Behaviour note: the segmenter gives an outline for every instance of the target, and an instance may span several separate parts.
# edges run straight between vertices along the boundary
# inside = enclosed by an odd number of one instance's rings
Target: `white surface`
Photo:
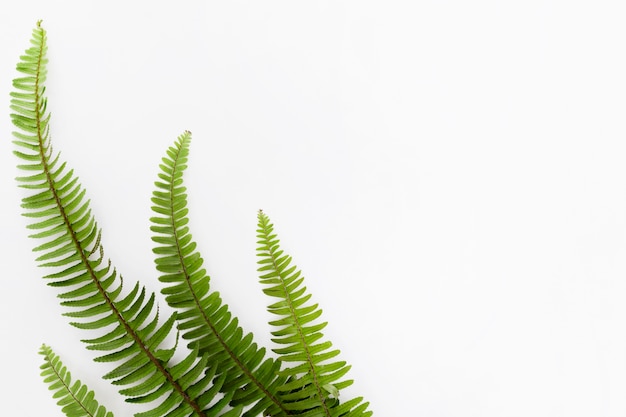
[[[0,238],[2,281],[0,304],[2,415],[61,415],[38,376],[38,345],[48,343],[119,417],[133,414],[100,376],[110,368],[93,363],[79,340],[90,335],[71,328],[34,262],[18,202],[25,194],[14,185],[16,159],[11,154],[8,95],[16,61],[27,45],[33,25],[41,17],[49,36],[49,95],[53,141],[83,180],[102,228],[108,254],[128,281],[138,279],[158,291],[148,230],[149,199],[161,154],[185,128],[194,134],[187,178],[192,227],[216,287],[257,340],[268,343],[264,296],[256,279],[255,235],[256,211],[262,207],[274,222],[285,249],[293,255],[330,324],[326,333],[353,367],[354,394],[366,396],[377,416],[482,417],[614,417],[626,415],[626,25],[626,12],[619,1],[387,1],[332,1],[130,2],[3,2],[0,8],[0,95],[5,102],[0,120],[0,185],[4,226]]]

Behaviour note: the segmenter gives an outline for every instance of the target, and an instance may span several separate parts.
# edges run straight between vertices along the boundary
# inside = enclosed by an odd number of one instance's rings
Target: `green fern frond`
[[[157,269],[161,272],[160,281],[167,285],[162,291],[171,307],[178,309],[179,328],[183,333],[183,338],[190,340],[189,346],[209,355],[210,359],[217,367],[217,375],[225,373],[224,391],[237,391],[231,404],[251,406],[243,415],[253,417],[262,412],[274,416],[288,415],[287,407],[277,393],[277,388],[285,382],[285,378],[277,376],[281,363],[271,359],[265,359],[265,348],[258,349],[251,332],[246,335],[223,303],[218,293],[210,291],[209,277],[203,267],[203,261],[189,232],[188,221],[187,196],[182,177],[187,164],[191,132],[185,132],[167,152],[160,166],[161,170],[152,199],[154,212],[158,215],[151,218],[151,230],[156,234],[152,238],[157,245],[153,250],[157,256],[155,260]]]
[[[73,382],[70,373],[50,347],[43,344],[39,352],[44,358],[44,362],[40,368],[42,370],[41,375],[49,386],[50,390],[54,391],[53,397],[58,399],[57,404],[62,407],[62,411],[69,417],[113,417],[113,413],[106,410],[105,406],[101,406],[95,398],[95,394],[79,381]]]
[[[282,399],[289,401],[289,409],[308,417],[368,416],[372,414],[367,408],[367,403],[362,404],[362,398],[357,398],[341,404],[338,398],[339,391],[352,384],[352,380],[342,379],[350,368],[344,361],[333,361],[340,351],[331,349],[331,342],[322,340],[323,335],[321,331],[328,323],[317,321],[323,311],[317,305],[309,302],[311,295],[307,293],[301,273],[291,262],[292,258],[281,250],[277,236],[269,219],[263,212],[259,210],[257,236],[259,238],[257,252],[261,284],[265,284],[264,293],[279,300],[268,307],[269,312],[278,316],[277,320],[269,323],[278,329],[272,331],[273,341],[283,347],[274,349],[282,361],[292,365],[282,370],[281,374],[289,379],[281,388]]]
[[[233,394],[217,397],[225,378],[217,378],[212,385],[213,372],[204,373],[209,359],[194,352],[175,365],[168,365],[175,350],[163,347],[163,341],[173,331],[176,315],[172,315],[160,325],[154,294],[149,294],[137,283],[126,296],[122,291],[123,281],[109,261],[105,261],[100,231],[85,198],[85,191],[74,174],[53,150],[49,138],[49,124],[50,116],[47,112],[44,83],[46,75],[46,33],[39,23],[31,39],[32,45],[21,58],[17,68],[24,76],[15,80],[11,103],[13,124],[21,131],[14,132],[15,144],[19,147],[14,153],[24,162],[17,166],[27,174],[17,179],[21,187],[33,190],[31,195],[23,199],[24,215],[33,219],[27,227],[36,232],[30,236],[44,241],[34,249],[39,255],[37,259],[41,267],[52,268],[54,272],[45,276],[49,285],[61,289],[61,304],[73,309],[65,315],[81,319],[71,324],[79,328],[102,331],[98,337],[84,341],[91,349],[107,352],[95,360],[106,362],[116,362],[118,366],[106,375],[115,384],[125,386],[119,392],[129,397],[127,401],[152,403],[159,401],[154,409],[136,415],[143,417],[158,415],[177,416],[199,416],[220,415],[237,416],[241,415],[242,407],[227,410]]]
[[[17,178],[18,185],[31,193],[22,200],[23,215],[30,218],[31,237],[41,241],[34,249],[39,265],[51,271],[44,278],[54,287],[74,326],[91,332],[92,338],[83,340],[88,349],[101,352],[95,361],[114,363],[113,369],[105,375],[131,403],[148,403],[152,408],[136,417],[255,417],[260,415],[278,417],[369,417],[368,404],[360,397],[341,402],[338,394],[353,382],[344,378],[350,367],[336,358],[339,353],[321,333],[327,323],[318,321],[322,311],[311,302],[300,272],[280,248],[271,223],[264,213],[259,212],[258,243],[259,269],[265,293],[278,299],[268,309],[279,318],[271,322],[278,359],[266,358],[265,349],[257,346],[251,333],[245,333],[217,293],[210,290],[209,279],[188,227],[187,195],[182,178],[187,162],[191,134],[187,131],[167,150],[152,199],[156,216],[152,217],[157,268],[166,287],[162,290],[167,302],[178,311],[161,321],[155,295],[136,282],[129,289],[105,255],[101,232],[90,209],[85,190],[74,173],[52,148],[45,90],[47,53],[46,34],[38,21],[31,40],[32,45],[20,59],[16,69],[23,74],[13,82],[11,118],[18,131],[14,132],[15,154],[22,162],[17,166],[25,174]],[[72,382],[70,374],[50,348],[44,345],[40,352],[45,358],[42,374],[68,417],[113,417],[95,399],[92,391],[79,382]],[[191,349],[181,360],[173,361],[178,345],[178,334],[174,347],[167,346],[166,339],[179,330]]]

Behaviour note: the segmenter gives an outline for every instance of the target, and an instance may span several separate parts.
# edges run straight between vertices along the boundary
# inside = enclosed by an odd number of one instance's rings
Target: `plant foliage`
[[[73,382],[70,373],[63,364],[60,359],[52,350],[49,346],[43,345],[40,350],[40,354],[44,357],[44,362],[41,366],[42,371],[41,376],[44,377],[44,382],[49,384],[49,389],[54,391],[53,398],[59,398],[57,404],[62,407],[62,411],[68,416],[97,417],[113,417],[113,413],[108,411],[95,400],[95,394],[79,381]]]
[[[254,342],[252,334],[244,331],[217,292],[211,290],[210,281],[188,227],[187,195],[182,178],[187,162],[191,133],[184,132],[163,157],[152,199],[154,215],[151,219],[156,267],[160,274],[165,300],[176,312],[167,317],[160,317],[156,294],[148,292],[142,284],[123,279],[106,256],[101,240],[101,231],[90,209],[90,202],[76,175],[52,148],[45,91],[47,38],[39,22],[32,35],[31,46],[20,59],[16,69],[23,75],[14,80],[11,95],[12,120],[17,129],[14,133],[15,153],[21,162],[18,166],[24,174],[17,178],[19,186],[28,190],[22,202],[23,214],[30,218],[31,237],[40,243],[33,249],[38,255],[36,261],[48,271],[44,277],[50,286],[55,287],[72,325],[86,331],[89,337],[82,340],[88,349],[100,352],[95,361],[111,363],[111,370],[103,377],[116,386],[129,403],[148,403],[149,410],[135,413],[137,417],[246,416],[356,417],[373,415],[361,397],[340,402],[340,391],[353,382],[344,378],[350,367],[344,361],[336,360],[339,353],[320,333],[327,323],[319,320],[322,310],[311,302],[301,274],[279,247],[270,219],[262,212],[258,213],[258,248],[260,279],[266,294],[275,300],[267,309],[278,317],[272,322],[275,347],[271,356]],[[45,345],[40,349],[44,359],[42,375],[67,417],[113,417],[80,381],[73,382],[69,373],[51,349]],[[166,342],[179,334],[187,341],[186,348]]]

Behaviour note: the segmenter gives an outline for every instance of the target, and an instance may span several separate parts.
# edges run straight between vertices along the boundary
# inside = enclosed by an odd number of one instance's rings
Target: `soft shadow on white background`
[[[90,336],[71,327],[36,266],[18,202],[26,193],[16,188],[8,103],[15,65],[39,18],[50,36],[48,90],[53,142],[87,187],[109,256],[128,282],[138,279],[158,292],[149,236],[150,196],[162,153],[185,128],[194,132],[187,177],[192,228],[215,287],[259,342],[269,345],[266,300],[257,281],[255,249],[256,211],[261,208],[272,218],[285,250],[292,254],[329,323],[326,334],[353,368],[354,385],[344,396],[364,395],[377,416],[486,417],[623,416],[626,412],[626,40],[626,12],[620,2],[600,1],[448,1],[345,1],[182,2],[5,2],[0,7],[0,96],[6,100],[0,120],[1,263],[0,312],[0,354],[4,361],[0,389],[3,415],[62,415],[38,376],[40,343],[50,344],[70,367],[118,417],[135,413],[101,377],[109,368],[93,362],[79,339]]]

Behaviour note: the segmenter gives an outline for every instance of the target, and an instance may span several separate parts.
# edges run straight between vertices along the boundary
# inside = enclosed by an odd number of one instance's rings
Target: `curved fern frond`
[[[243,416],[254,417],[263,412],[267,415],[282,416],[289,414],[286,407],[276,390],[285,382],[285,378],[277,376],[281,362],[265,358],[265,348],[258,348],[251,333],[245,334],[222,301],[218,293],[210,291],[209,277],[203,267],[203,261],[189,232],[188,221],[187,196],[182,177],[187,163],[191,133],[185,131],[167,151],[167,155],[162,159],[161,170],[152,199],[155,216],[151,218],[152,226],[156,267],[161,272],[160,281],[167,285],[162,291],[170,306],[178,310],[179,329],[183,332],[183,338],[189,340],[189,345],[208,355],[211,362],[216,363],[218,375],[225,374],[224,391],[236,391],[231,404],[250,406]]]
[[[282,398],[289,402],[290,410],[308,417],[369,416],[373,413],[367,410],[368,403],[363,403],[360,397],[341,404],[338,398],[340,390],[352,384],[352,380],[342,379],[351,367],[344,361],[333,361],[340,351],[331,349],[332,345],[330,341],[323,341],[321,330],[328,324],[318,320],[322,312],[318,305],[309,302],[311,295],[307,293],[301,273],[296,266],[291,264],[292,258],[281,250],[277,236],[269,219],[263,212],[259,210],[257,235],[258,239],[257,253],[261,283],[265,286],[264,293],[279,300],[268,307],[268,312],[280,316],[269,324],[278,328],[272,332],[274,342],[284,347],[274,349],[282,361],[291,365],[280,372],[289,379],[281,388]]]
[[[225,409],[233,394],[218,396],[224,378],[217,378],[212,385],[213,372],[205,373],[208,358],[193,352],[177,364],[169,365],[175,349],[164,347],[164,339],[173,332],[176,314],[159,324],[154,294],[150,294],[137,283],[128,294],[123,294],[123,281],[109,261],[105,260],[100,231],[85,198],[85,191],[74,174],[53,150],[49,136],[49,124],[50,116],[47,112],[44,83],[46,75],[46,33],[38,22],[31,40],[32,45],[21,58],[17,68],[24,76],[14,80],[11,104],[13,124],[21,131],[13,133],[18,150],[14,153],[24,162],[17,166],[28,175],[16,178],[22,188],[32,189],[32,194],[22,200],[24,215],[33,219],[27,227],[35,232],[31,237],[41,239],[43,243],[34,248],[40,266],[53,269],[54,272],[45,276],[49,285],[61,289],[61,304],[73,309],[65,315],[79,320],[71,324],[82,329],[101,331],[98,337],[84,341],[90,349],[105,352],[96,361],[117,362],[117,367],[105,376],[124,388],[120,390],[129,402],[157,403],[154,409],[136,415],[142,417],[158,415],[175,417],[221,415],[240,416],[242,408]]]
[[[113,413],[106,410],[105,406],[101,406],[95,398],[95,394],[79,381],[73,382],[70,373],[50,347],[43,344],[39,352],[44,358],[44,363],[39,367],[42,370],[41,375],[49,386],[50,390],[54,391],[53,397],[58,399],[57,404],[62,407],[62,411],[69,417],[113,417]]]

